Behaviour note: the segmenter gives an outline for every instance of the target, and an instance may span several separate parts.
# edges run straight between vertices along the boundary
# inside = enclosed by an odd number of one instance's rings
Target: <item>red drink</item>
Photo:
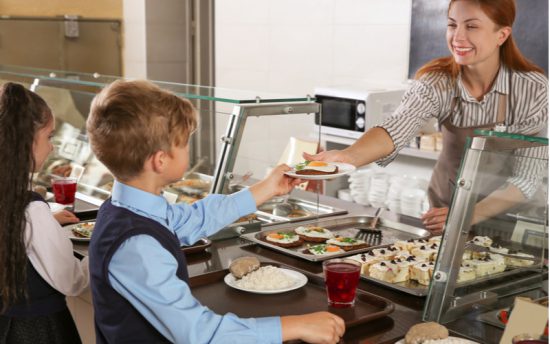
[[[341,259],[333,259],[323,263],[329,307],[330,306],[338,308],[353,307],[360,273],[360,263],[351,260]]]
[[[71,178],[72,179],[54,179],[52,182],[52,186],[55,199],[56,202],[62,204],[74,204],[77,185],[76,180]]]

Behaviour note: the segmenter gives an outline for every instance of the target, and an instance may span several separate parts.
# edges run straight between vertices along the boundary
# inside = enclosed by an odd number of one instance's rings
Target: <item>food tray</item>
[[[206,238],[202,238],[194,244],[189,246],[182,246],[181,249],[184,253],[189,254],[200,252],[204,251],[204,250],[212,245],[212,241],[210,239]]]
[[[322,261],[333,258],[348,256],[364,252],[374,248],[387,246],[399,240],[403,240],[424,238],[429,236],[429,232],[424,229],[380,218],[377,227],[382,233],[381,240],[376,240],[376,242],[371,242],[371,246],[345,252],[321,255],[316,255],[304,253],[307,248],[306,244],[293,248],[284,248],[270,243],[265,240],[266,236],[273,232],[287,232],[292,231],[300,225],[293,223],[287,226],[273,231],[269,230],[241,235],[242,238],[283,253],[289,255],[312,261]],[[363,236],[364,232],[360,228],[364,228],[370,224],[373,218],[372,216],[354,216],[315,222],[315,225],[327,228],[337,235],[349,237]],[[380,239],[380,237],[375,238]]]
[[[308,282],[300,289],[278,294],[256,294],[235,289],[225,284],[223,280],[230,270],[225,270],[209,273],[191,278],[189,282],[194,296],[204,305],[219,314],[233,313],[240,317],[246,318],[257,317],[296,315],[321,311],[328,311],[343,318],[347,328],[368,322],[385,316],[394,310],[394,304],[386,299],[357,289],[355,306],[351,308],[333,308],[328,306],[326,293],[323,278],[306,272],[300,271],[308,278]],[[277,267],[293,269],[284,265],[273,263],[268,263]]]
[[[266,226],[290,222],[305,221],[324,217],[347,214],[347,210],[317,203],[296,198],[292,198],[276,197],[259,206],[256,213],[262,222],[264,227]],[[277,204],[280,204],[284,202],[289,204],[293,208],[293,212],[287,216],[278,216],[273,214],[273,210]]]

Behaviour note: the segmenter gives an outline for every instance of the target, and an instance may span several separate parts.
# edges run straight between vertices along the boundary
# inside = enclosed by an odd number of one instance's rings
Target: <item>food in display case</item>
[[[292,232],[272,232],[265,237],[265,240],[273,244],[278,246],[287,248],[292,247],[297,247],[302,245],[303,241],[300,236]]]
[[[318,226],[308,225],[306,226],[300,226],[295,229],[295,231],[304,241],[311,242],[318,242],[316,243],[324,242],[330,239],[334,238],[334,234],[329,230],[325,228]]]
[[[365,252],[370,249],[385,248],[391,244],[398,241],[405,241],[411,239],[417,240],[423,238],[428,237],[429,232],[423,229],[381,218],[378,224],[378,229],[384,234],[381,235],[377,245],[373,246],[364,240],[358,239],[364,234],[363,229],[372,222],[372,216],[356,216],[336,219],[327,219],[311,224],[311,226],[324,228],[332,233],[336,238],[326,240],[325,246],[318,246],[313,243],[303,242],[299,244],[297,239],[293,239],[294,246],[288,247],[284,247],[276,244],[272,241],[268,239],[270,235],[274,237],[287,233],[295,233],[296,228],[301,227],[291,223],[277,231],[263,231],[256,233],[250,233],[240,236],[243,238],[283,253],[289,255],[312,261],[321,261],[332,258],[348,256]],[[333,245],[341,249],[339,250],[332,249]],[[401,250],[395,249],[396,253]]]

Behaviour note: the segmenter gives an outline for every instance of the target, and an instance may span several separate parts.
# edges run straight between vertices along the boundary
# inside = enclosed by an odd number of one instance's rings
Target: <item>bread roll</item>
[[[428,322],[414,325],[410,328],[405,337],[405,344],[420,344],[426,341],[431,340],[436,340],[448,338],[449,334],[447,328],[435,322]]]
[[[240,279],[245,275],[253,271],[257,270],[260,266],[260,261],[255,257],[240,257],[235,260],[230,264],[229,269],[235,278]]]

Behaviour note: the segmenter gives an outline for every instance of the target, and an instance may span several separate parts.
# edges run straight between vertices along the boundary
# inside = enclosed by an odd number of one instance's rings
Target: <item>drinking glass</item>
[[[55,201],[56,202],[67,206],[70,210],[74,210],[75,195],[77,187],[77,179],[72,177],[56,177],[52,179],[52,187],[54,195]]]
[[[337,308],[345,308],[352,307],[355,301],[356,291],[359,280],[361,264],[355,260],[334,258],[323,262],[323,269],[325,277],[325,281],[328,301],[329,306]]]

